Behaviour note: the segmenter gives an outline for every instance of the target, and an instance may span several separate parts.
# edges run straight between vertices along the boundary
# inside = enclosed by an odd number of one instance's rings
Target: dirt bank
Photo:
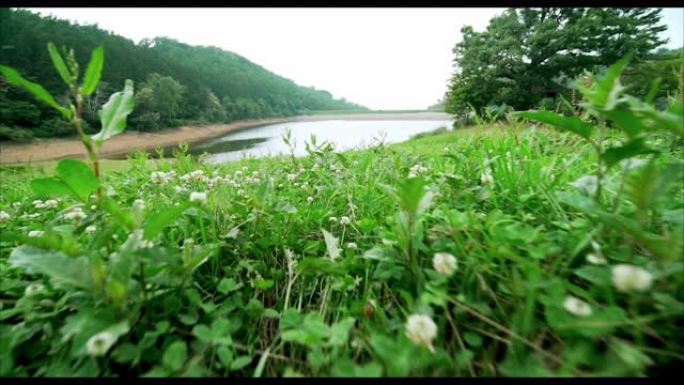
[[[182,142],[191,143],[204,140],[237,130],[262,125],[286,122],[336,120],[447,120],[451,117],[445,113],[429,112],[419,112],[417,113],[372,113],[350,114],[312,115],[285,118],[279,118],[243,121],[226,124],[215,124],[200,126],[186,126],[158,131],[153,133],[130,131],[112,138],[104,144],[101,150],[101,157],[105,157],[125,154],[135,150],[146,150],[174,145]],[[23,144],[11,143],[0,143],[0,163],[11,163],[48,160],[68,157],[85,158],[86,152],[81,142],[74,137],[64,139],[52,139],[36,140],[30,143]]]

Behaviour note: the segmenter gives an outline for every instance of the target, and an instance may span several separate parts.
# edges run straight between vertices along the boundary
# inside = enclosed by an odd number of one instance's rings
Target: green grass
[[[604,209],[569,183],[596,170],[594,148],[572,136],[554,131],[498,127],[473,128],[429,136],[402,143],[337,154],[322,145],[303,158],[285,156],[211,166],[180,154],[172,161],[140,158],[127,162],[108,162],[104,174],[105,192],[122,211],[91,209],[94,200],[84,205],[85,219],[63,219],[77,201],[63,197],[54,208],[35,209],[29,181],[46,172],[21,170],[4,175],[0,209],[12,216],[1,222],[0,375],[35,376],[143,376],[608,376],[665,374],[684,360],[684,283],[681,258],[681,216],[684,205],[681,182],[669,185],[634,231],[621,227],[635,220],[637,209],[618,168],[605,175],[605,202],[621,201]],[[653,287],[645,291],[619,292],[611,282],[611,267],[621,262],[641,266],[654,275]],[[434,352],[407,337],[405,325],[410,314],[427,314],[435,323]],[[656,165],[683,159],[681,146],[667,137],[652,137],[648,142],[664,151]],[[87,342],[104,329],[117,339],[103,357],[88,356]],[[457,268],[450,276],[437,273],[432,257],[441,251],[457,257]],[[592,311],[587,317],[571,313],[563,307],[568,295],[584,300]],[[165,184],[154,183],[150,175],[153,170],[176,171]],[[12,250],[24,243],[63,251],[59,254],[24,248],[24,257]],[[134,228],[154,233],[151,248],[135,238]],[[191,191],[208,192],[208,203],[188,202]],[[592,264],[585,258],[591,253],[602,255],[608,264]],[[180,176],[202,169],[206,177],[182,180]],[[43,284],[37,294],[25,294],[28,285]],[[42,238],[25,237],[32,230],[47,231]],[[638,176],[645,166],[624,173]],[[92,235],[84,230],[94,224]]]

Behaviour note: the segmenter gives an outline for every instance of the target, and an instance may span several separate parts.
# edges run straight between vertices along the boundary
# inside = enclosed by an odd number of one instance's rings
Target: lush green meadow
[[[649,136],[648,144],[662,152],[654,163],[624,162],[603,176],[603,200],[596,202],[581,177],[596,171],[595,150],[578,136],[542,128],[497,125],[427,136],[402,143],[337,154],[325,143],[310,146],[308,156],[250,160],[211,166],[178,152],[173,160],[151,159],[144,155],[128,160],[128,170],[103,170],[104,194],[118,205],[116,209],[99,207],[94,194],[81,202],[69,196],[50,200],[31,189],[30,180],[46,176],[30,169],[5,169],[2,177],[0,258],[2,290],[0,300],[0,373],[4,376],[117,376],[300,376],[600,376],[662,374],[683,361],[684,278],[681,256],[682,182],[657,180],[659,191],[638,183],[645,170],[683,159],[681,142],[666,134]],[[649,285],[616,283],[615,265],[637,265],[652,275]],[[423,314],[435,323],[423,319],[406,322],[412,314]],[[607,141],[618,141],[621,135],[607,132]]]

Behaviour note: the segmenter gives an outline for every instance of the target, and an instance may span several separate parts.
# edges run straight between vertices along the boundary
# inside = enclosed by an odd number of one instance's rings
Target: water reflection
[[[217,139],[194,146],[190,146],[189,153],[195,155],[199,155],[205,152],[212,154],[231,152],[249,149],[254,147],[261,143],[268,141],[271,138],[265,137],[257,137],[253,138],[226,140]]]
[[[206,153],[210,154],[205,161],[212,163],[218,163],[235,160],[245,157],[260,157],[287,154],[291,151],[282,138],[290,129],[292,136],[291,140],[294,145],[294,154],[298,156],[306,155],[305,142],[310,142],[313,134],[319,143],[326,141],[334,145],[335,151],[342,151],[375,145],[380,142],[389,143],[404,141],[416,134],[434,130],[441,127],[451,128],[453,120],[347,120],[305,121],[281,123],[254,127],[228,133],[220,137],[210,139],[189,145],[189,153],[195,155]],[[178,146],[165,147],[164,155],[171,156],[173,152]]]

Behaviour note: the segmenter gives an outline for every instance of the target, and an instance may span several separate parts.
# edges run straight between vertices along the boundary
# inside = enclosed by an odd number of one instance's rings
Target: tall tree
[[[648,53],[666,42],[657,36],[667,27],[660,24],[661,10],[650,8],[523,8],[506,10],[502,15],[493,18],[485,31],[476,33],[470,25],[461,29],[464,38],[453,49],[455,69],[447,96],[446,110],[455,114],[461,113],[471,104],[478,109],[488,105],[505,103],[517,109],[533,108],[543,97],[551,97],[568,90],[564,86],[565,80],[575,77],[584,70],[609,65],[628,53],[635,53],[635,64],[647,57]]]

